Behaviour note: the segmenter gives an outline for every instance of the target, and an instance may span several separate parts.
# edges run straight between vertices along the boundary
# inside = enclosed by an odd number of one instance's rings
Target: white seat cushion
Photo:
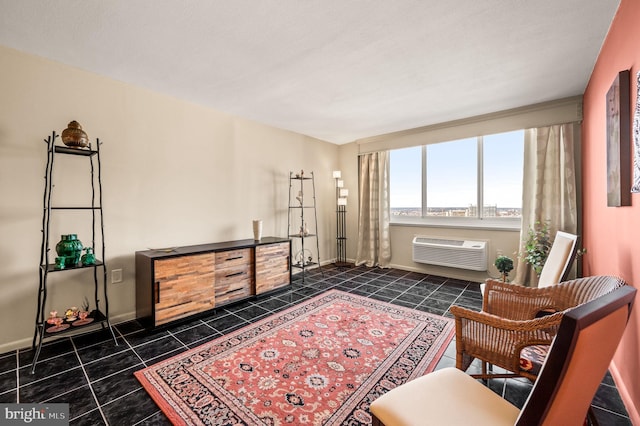
[[[386,393],[372,403],[370,407],[371,412],[387,426],[459,425],[490,426],[514,425],[520,413],[519,409],[465,373],[455,368],[445,368],[408,382]]]

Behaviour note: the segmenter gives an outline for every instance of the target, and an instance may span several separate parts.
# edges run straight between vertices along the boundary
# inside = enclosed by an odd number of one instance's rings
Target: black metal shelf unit
[[[114,342],[117,346],[117,340],[110,323],[108,313],[109,309],[107,291],[107,271],[105,261],[104,222],[102,206],[102,186],[101,181],[100,142],[97,138],[95,150],[89,145],[88,149],[84,148],[71,148],[54,144],[58,136],[55,131],[45,140],[47,147],[47,156],[45,176],[45,184],[43,200],[42,235],[39,274],[39,280],[38,303],[32,347],[34,354],[31,370],[34,374],[44,339],[72,332],[87,331],[95,329],[96,324],[109,329]],[[93,271],[94,294],[95,307],[90,312],[86,320],[81,323],[66,320],[62,323],[70,326],[65,329],[55,332],[48,332],[45,312],[49,274],[80,269],[89,269]],[[95,254],[101,256],[102,260],[98,260],[92,265],[80,265],[57,269],[55,263],[50,262],[50,247],[53,242],[50,239],[52,212],[58,210],[90,210],[92,217],[92,241],[91,246]],[[52,194],[55,186],[52,181],[56,156],[61,154],[84,157],[90,159],[91,197],[91,206],[52,206]],[[99,296],[100,284],[102,284],[104,299],[104,313],[100,309],[100,301]],[[100,239],[100,253],[96,249],[96,237],[99,233]]]
[[[303,170],[299,173],[290,172],[289,179],[288,237],[292,239],[292,252],[296,254],[291,256],[291,267],[301,270],[303,283],[306,269],[313,267],[321,268],[318,235],[318,227],[316,207],[315,184],[314,173],[310,171],[310,176],[305,176]],[[310,188],[305,188],[305,184],[311,184],[311,203],[305,198],[305,193]],[[311,238],[315,238],[315,260],[314,253],[309,249],[314,247],[304,242]],[[313,228],[309,229],[308,218],[313,221]],[[305,211],[310,210],[307,214],[307,220],[305,220]],[[297,191],[297,195],[292,197],[292,192]],[[299,224],[298,228],[293,229],[291,228]],[[293,249],[293,243],[297,246]],[[295,250],[299,247],[299,251]]]

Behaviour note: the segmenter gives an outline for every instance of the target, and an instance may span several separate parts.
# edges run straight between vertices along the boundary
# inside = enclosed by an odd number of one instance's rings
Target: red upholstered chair
[[[550,425],[582,425],[596,391],[608,368],[626,326],[636,293],[633,287],[623,286],[607,294],[567,311],[563,316],[556,336],[538,378],[524,406],[520,410],[479,382],[458,369],[446,368],[406,383],[391,390],[371,403],[370,410],[373,416],[373,425],[399,426],[458,425]]]

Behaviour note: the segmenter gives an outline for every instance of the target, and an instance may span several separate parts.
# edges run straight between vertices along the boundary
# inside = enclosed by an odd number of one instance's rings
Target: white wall
[[[43,140],[54,130],[59,134],[71,120],[80,121],[92,141],[100,137],[103,171],[104,206],[108,270],[123,269],[123,283],[109,285],[110,315],[115,322],[133,317],[135,310],[134,252],[152,248],[252,238],[252,219],[264,220],[263,235],[287,236],[288,172],[303,170],[316,173],[321,260],[335,258],[334,192],[331,171],[338,167],[338,146],[291,132],[270,127],[9,49],[0,46],[1,92],[0,114],[0,256],[3,260],[0,270],[0,352],[31,345],[36,312],[46,150]],[[46,310],[60,310],[81,304],[84,296],[92,297],[93,287],[86,282],[85,272],[53,273]],[[60,203],[83,202],[88,166],[74,159],[58,157],[54,195]],[[52,251],[61,234],[76,233],[81,241],[90,242],[90,232],[82,215],[75,213],[52,223]]]

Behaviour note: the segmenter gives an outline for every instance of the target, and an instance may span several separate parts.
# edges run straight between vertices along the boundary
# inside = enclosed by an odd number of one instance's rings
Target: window
[[[476,204],[477,196],[477,143],[475,138],[430,145],[426,146],[426,216],[468,216],[467,209]]]
[[[390,152],[390,197],[392,222],[407,222],[440,223],[457,220],[466,223],[482,221],[519,222],[521,215],[524,142],[524,130],[506,133],[464,139],[396,150]]]

